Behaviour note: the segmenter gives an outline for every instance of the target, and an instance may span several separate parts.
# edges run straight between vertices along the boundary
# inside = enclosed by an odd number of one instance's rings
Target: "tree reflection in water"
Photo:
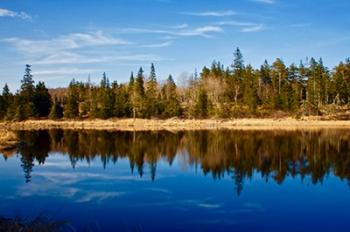
[[[244,185],[244,181],[252,177],[254,172],[260,173],[267,181],[271,179],[281,184],[287,176],[304,178],[310,176],[314,184],[321,182],[327,174],[332,173],[339,178],[350,181],[350,132],[343,130],[295,131],[291,132],[283,131],[203,131],[181,132],[174,133],[165,131],[157,132],[117,132],[95,131],[74,131],[50,130],[52,131],[19,132],[22,142],[17,151],[20,155],[26,182],[30,182],[32,169],[35,160],[43,165],[50,152],[56,152],[66,155],[68,153],[73,169],[78,161],[84,161],[88,163],[96,159],[100,159],[104,168],[110,163],[115,163],[121,158],[129,158],[131,172],[137,172],[142,177],[145,166],[150,167],[152,181],[156,179],[157,164],[161,159],[165,160],[171,165],[176,157],[187,156],[183,159],[188,165],[199,166],[205,175],[212,175],[214,179],[219,179],[226,175],[232,176],[237,194],[241,192]]]

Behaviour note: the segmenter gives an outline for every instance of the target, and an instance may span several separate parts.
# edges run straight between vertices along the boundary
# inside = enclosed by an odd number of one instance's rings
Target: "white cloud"
[[[242,32],[248,33],[253,32],[258,32],[263,30],[264,29],[264,25],[263,24],[259,24],[259,25],[248,27],[242,28],[241,31]]]
[[[171,46],[173,43],[173,41],[165,41],[167,42],[159,43],[151,44],[143,45],[140,47],[149,48],[161,48]]]
[[[238,27],[240,31],[241,32],[245,33],[252,32],[258,32],[264,30],[265,28],[264,24],[260,23],[249,22],[241,21],[223,21],[215,23],[217,25],[225,27],[225,26],[229,26]]]
[[[28,20],[32,19],[32,17],[26,13],[24,12],[17,12],[2,8],[0,8],[0,17],[5,17],[18,18],[26,20]]]
[[[198,204],[197,205],[197,206],[203,208],[207,208],[212,209],[219,208],[222,206],[219,204],[212,204],[204,203],[200,203]]]
[[[72,52],[59,52],[61,53],[52,54],[40,59],[34,59],[27,61],[27,63],[34,64],[42,65],[63,64],[86,64],[99,63],[118,62],[116,61],[123,62],[127,61],[130,62],[150,62],[161,61],[166,60],[156,55],[150,54],[123,54],[105,55],[100,53],[96,53],[88,55],[84,55]],[[157,45],[154,43],[153,47]]]
[[[195,28],[191,30],[186,30],[180,31],[176,33],[175,34],[175,35],[184,36],[197,36],[210,37],[211,32],[212,33],[216,33],[221,32],[224,30],[220,27],[216,26],[205,26],[201,27]]]
[[[238,21],[234,21],[230,20],[232,21],[225,21],[217,22],[216,25],[225,26],[233,26],[246,27],[255,26],[258,24],[256,23],[250,22]]]
[[[275,4],[276,3],[275,0],[252,0],[252,1],[265,4]]]
[[[171,28],[178,29],[182,29],[187,28],[190,26],[187,24],[181,24],[174,26]]]
[[[206,37],[210,37],[210,34],[214,33],[218,33],[223,31],[222,27],[218,26],[206,25],[206,26],[191,28],[188,27],[182,28],[177,29],[173,28],[166,30],[153,29],[141,28],[125,28],[121,30],[124,33],[140,33],[159,34],[163,34],[171,36],[183,37],[198,36]]]
[[[48,40],[34,40],[15,38],[9,38],[0,40],[0,42],[6,42],[11,44],[15,47],[20,51],[27,53],[35,53],[48,54],[59,51],[72,49],[76,49],[84,47],[98,46],[115,45],[124,45],[129,44],[128,42],[123,40],[106,35],[102,31],[98,31],[94,33],[76,33],[60,36],[56,38]]]
[[[212,11],[196,12],[182,12],[179,14],[194,16],[206,16],[217,17],[221,17],[232,16],[236,14],[237,13],[231,10],[227,10],[229,11]]]
[[[104,191],[98,192],[98,191],[96,192],[88,192],[80,198],[77,199],[77,202],[80,203],[93,202],[91,201],[101,202],[107,199],[111,198],[115,198],[120,196],[126,193],[122,192],[102,192]]]
[[[75,75],[88,74],[106,71],[107,70],[97,69],[88,69],[80,68],[61,68],[59,69],[49,69],[33,71],[33,75],[38,76],[53,76],[57,77],[58,76]]]

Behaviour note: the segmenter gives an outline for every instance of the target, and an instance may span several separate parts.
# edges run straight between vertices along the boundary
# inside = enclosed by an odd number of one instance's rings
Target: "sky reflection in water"
[[[58,220],[66,220],[78,231],[88,229],[95,231],[215,231],[347,231],[350,225],[348,218],[350,211],[350,133],[344,130],[330,130],[309,132],[245,132],[241,131],[163,132],[156,133],[144,132],[134,133],[130,132],[62,131],[23,132],[19,134],[23,142],[16,152],[6,152],[0,162],[0,214],[7,217],[33,217],[42,214]]]

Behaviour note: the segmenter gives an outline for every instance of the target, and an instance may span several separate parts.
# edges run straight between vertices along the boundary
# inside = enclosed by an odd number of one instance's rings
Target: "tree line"
[[[271,115],[277,112],[284,112],[290,115],[316,115],[329,114],[330,106],[341,107],[348,107],[350,102],[350,59],[340,62],[334,69],[330,70],[324,65],[322,59],[317,60],[312,58],[297,65],[293,63],[288,66],[280,59],[276,59],[271,66],[267,61],[258,69],[254,69],[250,64],[246,65],[241,52],[238,47],[234,53],[232,65],[226,67],[219,62],[214,61],[210,67],[204,67],[199,74],[195,73],[188,78],[183,86],[177,86],[171,74],[162,84],[158,80],[153,63],[147,76],[141,66],[135,77],[132,72],[128,83],[111,82],[104,72],[99,84],[93,84],[89,81],[83,82],[73,79],[70,83],[63,96],[52,96],[43,82],[39,82],[35,85],[30,65],[26,65],[25,73],[21,82],[21,89],[12,95],[6,83],[0,96],[0,118],[10,120],[24,120],[30,118],[72,119],[85,118],[160,118],[182,117],[187,118],[223,118],[255,116],[261,117]]]

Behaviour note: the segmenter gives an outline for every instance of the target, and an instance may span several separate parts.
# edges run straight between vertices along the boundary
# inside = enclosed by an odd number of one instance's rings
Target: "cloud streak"
[[[19,18],[25,20],[31,20],[32,18],[31,16],[24,12],[17,12],[2,8],[0,8],[0,17],[6,17],[15,18]]]
[[[191,37],[196,36],[207,37],[205,38],[211,37],[211,34],[216,33],[223,32],[223,28],[219,26],[206,25],[204,26],[191,28],[187,26],[186,27],[172,28],[163,30],[161,29],[136,28],[125,28],[121,30],[122,33],[126,33],[145,34],[161,34],[178,37]]]
[[[15,38],[9,38],[0,40],[0,42],[6,42],[14,46],[20,51],[28,53],[38,53],[45,54],[65,50],[77,49],[85,47],[99,46],[116,45],[126,45],[131,43],[126,41],[106,35],[102,31],[98,31],[94,33],[76,33],[60,36],[56,38],[48,40],[34,40]]]
[[[151,44],[143,45],[140,47],[149,48],[162,48],[171,46],[173,43],[173,41],[165,41],[167,42],[159,43]]]
[[[194,12],[180,12],[180,14],[192,16],[207,17],[224,17],[236,15],[236,12],[232,11],[233,10],[230,10],[226,11],[212,11]]]
[[[41,59],[37,59],[29,60],[28,63],[42,65],[65,64],[87,64],[100,63],[117,62],[115,61],[124,62],[126,61],[131,62],[141,62],[160,61],[165,60],[156,55],[150,54],[120,54],[116,53],[115,55],[111,55],[107,56],[102,54],[96,53],[92,55],[90,54],[89,56],[76,53],[72,52],[60,52],[60,53],[49,55]]]
[[[252,1],[265,4],[270,4],[271,5],[276,3],[275,0],[252,0]]]
[[[258,32],[264,30],[264,26],[263,24],[259,24],[259,25],[252,26],[250,27],[246,27],[241,29],[241,32],[248,33]]]

